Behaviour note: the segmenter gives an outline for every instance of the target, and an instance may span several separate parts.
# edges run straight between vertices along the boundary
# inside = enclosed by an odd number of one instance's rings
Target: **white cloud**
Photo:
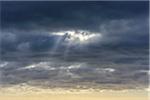
[[[47,70],[56,70],[56,68],[51,66],[50,64],[52,63],[49,62],[41,62],[32,64],[29,65],[19,69],[20,70],[26,69],[30,69],[39,68]]]
[[[115,69],[111,68],[96,68],[96,70],[95,71],[99,73],[106,73],[110,72],[111,73],[117,71]]]
[[[66,35],[66,40],[65,38],[66,43],[69,43],[69,45],[80,45],[87,44],[95,42],[102,37],[102,34],[100,33],[94,33],[89,31],[83,30],[76,30],[78,31],[74,30],[70,30],[68,31],[64,31],[54,32],[50,34],[64,36]]]
[[[3,62],[0,64],[0,68],[4,67],[8,65],[8,62]]]

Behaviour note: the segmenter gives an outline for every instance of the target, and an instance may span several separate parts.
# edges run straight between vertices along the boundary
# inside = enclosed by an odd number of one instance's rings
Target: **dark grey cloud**
[[[136,18],[140,16],[148,16],[148,3],[146,2],[90,2],[92,1],[86,2],[70,2],[66,1],[68,2],[2,2],[2,27],[15,27],[23,29],[30,29],[32,30],[38,28],[36,27],[45,28],[51,30],[63,29],[67,28],[76,28],[87,29],[94,30],[92,31],[98,30],[98,25],[104,22],[114,19],[125,19]]]
[[[92,81],[95,86],[101,87],[106,83],[106,87],[112,85],[112,89],[116,85],[121,85],[126,86],[130,85],[134,88],[142,86],[147,88],[148,82],[148,64],[149,56],[148,58],[149,34],[149,25],[148,21],[149,17],[148,1],[133,2],[135,1],[125,1],[121,2],[113,1],[106,2],[102,1],[90,1],[82,2],[84,1],[76,2],[63,1],[55,2],[42,1],[36,2],[33,1],[29,2],[25,1],[21,2],[7,2],[1,1],[1,31],[0,35],[1,39],[1,54],[0,71],[1,77],[0,77],[2,84],[12,84],[27,83],[31,85],[36,85],[60,86],[62,85],[71,86],[80,84],[89,86]],[[80,35],[83,34],[94,35],[96,36],[85,43],[81,43],[80,38],[75,38],[72,43],[67,40],[72,38],[67,31],[71,31],[73,30]],[[61,31],[64,35],[53,34]],[[77,32],[81,30],[85,32]]]
[[[17,34],[19,37],[19,39],[21,39],[20,37],[24,37],[24,35],[33,35],[42,34],[42,35],[55,31],[69,30],[74,29],[79,30],[79,29],[98,32],[104,35],[104,43],[108,43],[113,41],[115,45],[116,44],[121,41],[124,45],[124,42],[130,42],[126,44],[128,44],[132,43],[138,45],[141,43],[141,45],[149,43],[148,42],[148,3],[146,2],[100,2],[96,1],[98,2],[2,2],[2,18],[1,22],[2,30],[5,32],[10,32],[13,36],[13,34]],[[5,34],[7,33],[2,33]],[[133,39],[134,36],[134,41]]]
[[[145,69],[140,66],[144,66],[143,65],[139,65],[125,64],[126,65],[120,64],[114,64],[89,63],[85,63],[73,62],[75,63],[69,62],[61,62],[53,61],[55,62],[49,61],[50,62],[45,61],[47,62],[5,62],[1,63],[0,70],[1,68],[1,85],[5,86],[9,86],[14,85],[21,83],[25,83],[29,85],[39,86],[46,87],[66,87],[75,87],[80,86],[81,88],[85,87],[92,88],[96,88],[100,87],[101,89],[104,88],[108,88],[115,89],[117,85],[117,89],[126,89],[130,87],[131,88],[147,88],[148,82],[147,77],[148,79],[148,70]],[[92,86],[90,85],[93,84]]]

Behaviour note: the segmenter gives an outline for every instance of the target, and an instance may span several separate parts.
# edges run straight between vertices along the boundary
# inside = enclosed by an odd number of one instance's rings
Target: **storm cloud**
[[[148,1],[105,1],[61,1],[57,2],[51,1],[30,1],[32,2],[25,1],[21,2],[17,1],[10,2],[1,1],[1,31],[0,35],[1,39],[1,62],[0,66],[1,72],[1,79],[2,83],[14,84],[25,83],[31,84],[33,82],[35,84],[42,84],[41,81],[44,80],[46,84],[51,85],[55,83],[56,85],[60,86],[62,81],[66,85],[70,86],[80,84],[89,85],[90,82],[99,86],[104,84],[125,85],[131,85],[135,88],[133,84],[137,84],[137,86],[141,86],[147,87],[148,81],[148,59],[149,51],[148,53],[149,43],[149,8]],[[25,77],[23,81],[21,77]],[[34,82],[38,80],[38,82]]]

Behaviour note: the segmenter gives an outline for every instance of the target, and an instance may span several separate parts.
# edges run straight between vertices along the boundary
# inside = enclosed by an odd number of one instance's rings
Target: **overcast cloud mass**
[[[1,53],[0,72],[0,84],[9,86],[23,83],[36,86],[57,87],[92,87],[92,88],[96,87],[113,89],[114,88],[147,88],[148,84],[148,80],[149,60],[148,56],[149,44],[149,14],[148,1],[133,2],[129,1],[117,2],[113,1],[88,1],[84,2],[80,1],[72,2],[67,1],[51,2],[46,1],[36,2],[29,2],[25,1],[21,2],[13,1],[15,2],[7,2],[1,1],[1,31],[0,35],[1,41],[0,49]]]

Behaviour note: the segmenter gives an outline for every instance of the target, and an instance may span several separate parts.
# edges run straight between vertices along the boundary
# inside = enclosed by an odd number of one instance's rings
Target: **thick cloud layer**
[[[128,2],[129,1],[118,2],[112,1],[106,2],[102,1],[70,2],[69,1],[55,2],[42,1],[36,2],[7,2],[1,1],[1,31],[0,35],[1,39],[1,61],[0,65],[1,73],[1,83],[13,84],[26,83],[31,84],[32,82],[39,85],[44,80],[46,85],[50,86],[55,83],[58,87],[64,82],[66,86],[83,85],[96,84],[96,86],[102,86],[103,84],[116,85],[120,86],[121,85],[129,87],[133,86],[134,88],[142,86],[147,87],[148,81],[148,61],[149,31],[148,18],[149,20],[148,2],[144,1],[136,2],[132,1]]]

